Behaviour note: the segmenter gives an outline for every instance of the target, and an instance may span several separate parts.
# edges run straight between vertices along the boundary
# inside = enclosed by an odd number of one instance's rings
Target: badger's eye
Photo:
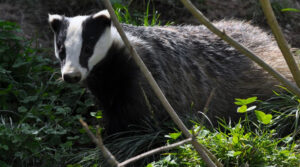
[[[83,50],[85,54],[88,54],[89,55],[93,53],[93,52],[92,48],[88,47],[84,47],[84,50]]]
[[[58,52],[60,60],[64,60],[66,56],[65,47],[64,45],[61,45],[59,48]]]

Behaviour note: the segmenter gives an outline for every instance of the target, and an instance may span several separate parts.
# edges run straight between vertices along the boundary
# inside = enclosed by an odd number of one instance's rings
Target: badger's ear
[[[57,33],[59,31],[60,27],[62,24],[63,17],[59,15],[54,14],[56,15],[54,15],[48,14],[48,21],[50,26],[54,33]]]
[[[97,22],[103,24],[101,25],[106,25],[110,26],[111,24],[111,20],[109,12],[107,10],[103,10],[97,13],[92,16],[92,19]]]

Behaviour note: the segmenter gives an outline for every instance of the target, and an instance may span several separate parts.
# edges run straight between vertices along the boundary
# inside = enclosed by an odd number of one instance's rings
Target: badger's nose
[[[80,72],[70,72],[72,73],[67,73],[63,74],[63,80],[69,83],[76,83],[80,81],[81,80],[81,76]]]

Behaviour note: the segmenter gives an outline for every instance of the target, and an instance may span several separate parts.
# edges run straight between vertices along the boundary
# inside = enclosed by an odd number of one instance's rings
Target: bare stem
[[[295,81],[299,88],[300,88],[300,71],[295,60],[293,56],[286,40],[277,21],[273,11],[269,0],[260,0],[260,3],[262,8],[264,12],[264,14],[267,19],[269,25],[274,35],[278,45],[287,63]]]
[[[184,144],[192,141],[192,138],[188,138],[188,139],[183,140],[179,142],[166,146],[163,146],[146,152],[131,158],[119,164],[120,167],[124,166],[128,164],[141,159],[151,155],[155,154],[159,152],[167,151]]]
[[[80,118],[79,120],[81,124],[89,136],[95,144],[96,144],[103,154],[103,156],[107,159],[108,163],[112,166],[119,166],[119,163],[111,153],[104,145],[102,141],[103,141],[101,137],[100,133],[97,129],[97,137],[90,131],[86,122],[85,122]]]
[[[291,91],[299,97],[300,97],[300,90],[296,85],[289,81],[283,76],[279,73],[257,56],[254,53],[244,46],[240,44],[236,41],[230,37],[224,32],[221,31],[212,24],[202,13],[202,12],[197,9],[190,1],[191,0],[181,0],[181,1],[188,10],[204,25],[211,31],[228,43],[236,49],[248,57],[255,62],[270,74],[273,76],[284,85]]]
[[[153,77],[151,73],[147,68],[143,61],[142,60],[138,55],[136,51],[130,43],[121,26],[119,22],[118,21],[113,9],[109,0],[103,0],[104,3],[110,14],[111,18],[123,41],[127,48],[129,49],[130,53],[138,66],[148,81],[148,82],[155,93],[172,119],[179,128],[183,133],[186,138],[190,138],[192,136],[185,125],[184,125],[182,121],[178,116],[164,95],[156,82]],[[195,148],[198,153],[201,157],[207,164],[208,166],[212,167],[216,166],[214,163],[206,153],[203,148],[205,146],[203,146],[195,140],[192,140],[192,144]]]

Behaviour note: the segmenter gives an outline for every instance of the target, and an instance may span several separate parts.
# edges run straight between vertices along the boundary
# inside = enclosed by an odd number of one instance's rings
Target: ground
[[[48,13],[58,13],[68,15],[89,14],[97,11],[103,8],[103,5],[98,5],[94,0],[80,1],[73,1],[69,0],[63,1],[56,0],[44,1],[31,1],[29,2],[25,0],[17,1],[14,0],[10,1],[1,0],[0,3],[0,19],[5,20],[14,21],[20,24],[27,37],[37,37],[41,46],[52,48],[52,34],[48,26],[47,21]],[[251,21],[254,24],[264,28],[268,31],[270,31],[259,5],[258,1],[254,0],[247,1],[239,0],[229,0],[225,1],[217,0],[193,0],[194,4],[211,20],[230,19],[235,19]],[[276,0],[272,0],[271,2],[279,22],[289,43],[294,47],[300,48],[300,13],[294,12],[281,12],[281,8],[296,8],[300,9],[300,2],[296,0],[288,0],[284,1]],[[172,22],[175,24],[199,24],[197,20],[186,10],[179,0],[175,1],[168,0],[164,1],[158,0],[153,0],[154,5],[150,4],[150,6],[155,8],[160,15],[160,19],[163,23]],[[120,2],[129,5],[130,13],[143,13],[147,5],[147,1],[132,0],[130,1],[115,0],[111,2]]]

